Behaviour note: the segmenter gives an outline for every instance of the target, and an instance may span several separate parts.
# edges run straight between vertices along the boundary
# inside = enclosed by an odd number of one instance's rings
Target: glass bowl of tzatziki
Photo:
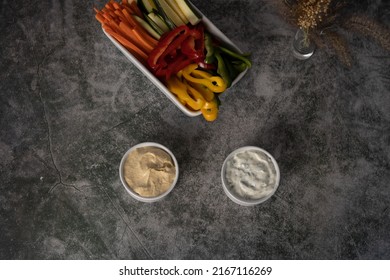
[[[262,203],[270,198],[278,188],[280,180],[280,171],[277,163],[273,156],[262,148],[251,146],[246,146],[237,149],[228,155],[223,164],[221,174],[223,188],[227,196],[236,203],[245,206],[252,206]]]
[[[160,200],[169,194],[174,187],[178,179],[179,173],[178,164],[176,159],[172,152],[166,147],[160,144],[152,142],[143,142],[132,147],[123,155],[119,168],[120,179],[127,192],[135,199],[142,202],[154,202]]]

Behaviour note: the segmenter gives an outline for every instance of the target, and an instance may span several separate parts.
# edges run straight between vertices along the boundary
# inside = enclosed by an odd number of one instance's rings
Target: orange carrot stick
[[[109,21],[114,21],[114,18],[108,13],[104,13],[101,15]]]
[[[122,8],[126,10],[130,15],[135,14],[135,13],[130,7],[126,5],[122,5]]]
[[[122,23],[122,21],[128,23],[127,19],[126,18],[120,10],[115,10],[115,12],[114,12],[116,15],[120,20]]]
[[[130,27],[123,22],[122,21],[119,25],[119,26],[121,29],[127,36],[129,40],[130,41],[135,45],[145,52],[147,54],[149,54],[150,53],[152,49],[142,40],[140,40],[138,36],[135,34],[134,30],[135,29]]]
[[[110,10],[114,11],[115,9],[113,5],[113,2],[109,2],[107,3],[106,3],[105,7],[109,10]]]
[[[102,24],[104,24],[106,20],[100,13],[97,13],[95,16],[96,19]]]
[[[127,38],[127,36],[125,32],[123,32],[123,31],[119,26],[119,25],[116,21],[112,20],[109,20],[105,22],[106,26],[109,26],[113,31],[117,33],[123,37]]]
[[[130,6],[133,11],[134,11],[136,15],[142,18],[144,18],[143,14],[139,8],[136,2],[137,1],[132,1],[129,6]]]
[[[142,42],[142,44],[145,48],[146,49],[146,53],[148,53],[148,54],[153,50],[155,46],[151,45],[140,33],[138,28],[134,28],[133,31],[135,35],[138,40],[138,41]]]
[[[112,2],[113,7],[117,10],[120,9],[121,9],[120,5],[116,2]]]
[[[139,25],[139,23],[132,17],[131,13],[130,13],[125,9],[122,10],[122,11],[126,18],[133,27]]]
[[[125,38],[115,32],[111,29],[110,28],[106,28],[105,31],[114,38],[127,49],[133,54],[136,54],[136,56],[142,58],[143,61],[142,62],[146,61],[148,57],[147,54],[146,54],[136,46],[130,42]]]
[[[156,45],[157,47],[158,41],[149,34],[142,26],[138,25],[134,27],[136,28],[134,29],[138,29],[136,30],[141,34],[144,39],[148,41],[151,45],[155,47]]]

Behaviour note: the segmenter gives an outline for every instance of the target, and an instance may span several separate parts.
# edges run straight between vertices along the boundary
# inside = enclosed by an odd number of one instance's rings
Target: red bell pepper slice
[[[207,70],[216,70],[217,68],[215,64],[210,64],[206,63],[203,61],[199,61],[198,63],[199,67],[204,69]]]
[[[152,70],[156,70],[159,66],[159,62],[164,59],[165,56],[175,50],[180,46],[182,41],[186,38],[190,30],[188,26],[182,25],[172,30],[167,34],[163,38],[158,44],[152,51],[149,55],[147,62],[149,66]]]
[[[179,54],[179,55],[169,61],[169,63],[164,63],[155,71],[155,75],[159,78],[164,78],[168,80],[171,76],[172,75],[177,73],[182,69],[189,65],[189,64],[193,63],[193,60],[189,58],[185,55],[183,54]]]
[[[204,59],[204,36],[203,25],[201,25],[202,27],[191,30],[190,35],[183,42],[181,46],[182,52],[192,59],[196,62],[201,61]]]
[[[200,24],[192,28],[191,28],[186,25],[180,26],[165,34],[163,36],[160,40],[157,46],[149,55],[147,62],[150,68],[158,78],[164,78],[169,79],[173,73],[175,74],[188,65],[194,62],[199,63],[204,61],[205,54],[204,49],[204,26]]]
[[[204,29],[204,25],[201,23],[199,23],[196,27],[196,29],[200,35],[200,36],[195,42],[195,46],[199,53],[202,59],[204,59],[205,55],[205,40]]]

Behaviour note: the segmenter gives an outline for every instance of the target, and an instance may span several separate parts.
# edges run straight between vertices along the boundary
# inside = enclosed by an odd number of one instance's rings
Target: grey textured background
[[[290,44],[296,30],[281,20],[270,1],[207,1],[193,0],[194,4],[242,50],[252,53],[253,65],[246,76],[223,96],[220,115],[216,122],[208,123],[200,117],[190,119],[180,111],[115,48],[102,32],[92,10],[93,5],[100,7],[106,1],[17,1],[3,0],[0,5],[0,249],[0,259],[390,259],[390,109],[390,54],[365,37],[347,34],[354,60],[350,70],[342,66],[335,57],[320,49],[309,61],[298,61],[291,55]],[[118,167],[121,157],[131,146],[144,141],[154,141],[169,147],[177,157],[181,172],[177,186],[165,200],[152,204],[137,202],[128,195],[119,180]],[[220,180],[220,168],[225,157],[233,150],[244,145],[258,145],[274,155],[281,168],[281,183],[276,195],[258,207],[244,207],[234,204],[223,192]],[[389,1],[360,1],[361,6],[372,17],[390,26],[390,12]]]

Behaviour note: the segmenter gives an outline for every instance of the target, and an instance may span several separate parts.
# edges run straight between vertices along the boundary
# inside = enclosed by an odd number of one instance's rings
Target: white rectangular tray
[[[134,56],[124,47],[111,36],[102,29],[105,34],[112,42],[126,57],[129,60],[159,89],[185,114],[191,117],[195,117],[201,115],[201,112],[192,110],[183,105],[167,88],[164,84],[153,75],[143,64],[139,62],[137,58]],[[240,49],[228,38],[207,18],[193,5],[192,6],[198,13],[201,17],[206,30],[210,32],[214,36],[228,46],[234,50],[241,53]],[[247,69],[238,75],[232,83],[231,87],[239,81],[246,73],[248,69]]]

